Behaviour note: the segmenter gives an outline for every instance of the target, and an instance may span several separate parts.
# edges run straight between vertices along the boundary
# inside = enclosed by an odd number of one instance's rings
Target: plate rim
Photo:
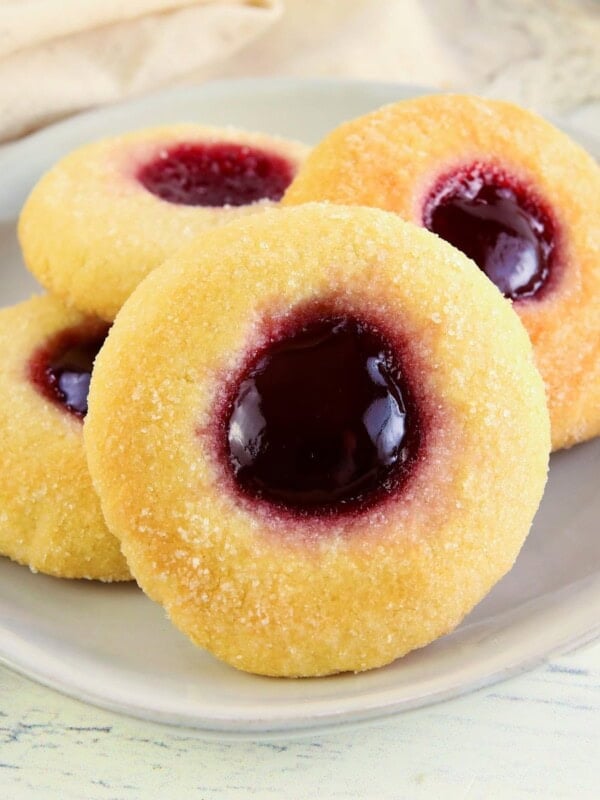
[[[385,700],[385,694],[391,690],[385,688],[372,693],[381,700],[359,709],[355,708],[302,715],[280,715],[270,724],[256,714],[234,718],[230,715],[200,718],[127,703],[64,681],[58,676],[41,672],[22,661],[15,661],[0,651],[0,664],[13,672],[70,698],[105,710],[139,720],[188,730],[201,737],[249,739],[279,737],[283,735],[306,736],[317,731],[349,728],[410,712],[464,696],[529,671],[565,653],[600,640],[600,621],[594,626],[583,631],[574,637],[568,636],[552,647],[523,659],[514,660],[512,664],[498,667],[477,679],[466,682],[455,682],[443,688],[409,699],[402,699],[391,703]],[[594,582],[597,586],[596,595],[600,589],[600,576],[594,576]],[[0,635],[7,632],[0,629]]]

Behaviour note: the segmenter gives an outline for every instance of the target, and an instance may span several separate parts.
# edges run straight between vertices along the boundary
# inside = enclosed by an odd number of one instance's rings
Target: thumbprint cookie
[[[207,233],[148,277],[124,305],[95,364],[84,435],[89,467],[109,528],[119,538],[130,568],[145,593],[163,605],[173,623],[198,644],[238,669],[267,675],[309,676],[379,667],[451,630],[511,567],[528,532],[545,484],[550,441],[544,389],[526,332],[511,306],[467,257],[431,233],[380,210],[309,204],[245,218]]]
[[[568,447],[600,433],[600,167],[576,142],[537,115],[508,103],[460,95],[432,95],[394,104],[339,126],[316,147],[286,193],[285,205],[317,200],[372,206],[392,211],[442,237],[470,257],[505,296],[511,300],[532,340],[536,361],[546,385],[551,420],[553,449]]]
[[[25,204],[19,222],[19,236],[26,265],[44,287],[80,311],[111,321],[138,282],[176,249],[205,230],[280,200],[306,152],[305,145],[265,135],[226,128],[222,129],[190,124],[173,126],[147,129],[90,144],[64,157],[37,183]]]
[[[93,361],[107,334],[107,324],[65,307],[52,296],[41,296],[0,311],[0,428],[2,443],[0,450],[0,553],[36,571],[59,577],[97,579],[105,581],[131,580],[130,574],[116,538],[108,531],[88,472],[83,443],[83,420],[87,411],[87,397]]]

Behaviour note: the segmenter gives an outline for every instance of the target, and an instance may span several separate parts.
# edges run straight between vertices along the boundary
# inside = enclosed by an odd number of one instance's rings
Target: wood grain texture
[[[191,796],[202,800],[256,798],[298,800],[309,798],[469,798],[579,798],[596,798],[600,776],[600,647],[600,643],[551,661],[532,672],[465,697],[356,728],[325,732],[293,740],[281,738],[258,741],[207,740],[192,731],[142,722],[91,707],[59,695],[5,669],[0,669],[0,797],[16,800],[131,800],[148,797],[177,798]]]

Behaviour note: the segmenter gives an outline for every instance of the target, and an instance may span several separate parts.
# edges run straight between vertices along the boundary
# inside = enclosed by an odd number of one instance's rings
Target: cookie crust
[[[108,524],[119,538],[133,573],[146,594],[163,605],[172,621],[197,644],[239,669],[267,675],[308,676],[381,666],[453,629],[512,565],[528,531],[545,485],[549,447],[549,424],[542,381],[534,365],[529,339],[513,310],[470,260],[431,234],[380,210],[312,204],[258,215],[208,233],[147,278],[123,307],[96,362],[91,388],[84,436],[90,469]],[[300,305],[326,299],[341,309],[383,319],[402,334],[419,375],[418,398],[431,414],[427,446],[413,476],[398,495],[360,515],[323,520],[280,515],[243,500],[229,483],[214,437],[214,416],[228,378],[261,342],[264,319],[284,316]]]
[[[132,580],[117,540],[107,529],[88,471],[83,444],[83,428],[80,420],[44,397],[30,379],[29,360],[44,343],[61,331],[73,328],[98,331],[99,323],[65,307],[52,296],[40,296],[0,311],[0,427],[3,442],[0,454],[0,553],[36,571],[63,578],[81,578],[115,581]]]
[[[552,209],[557,229],[557,262],[552,283],[538,298],[522,299],[513,304],[532,340],[537,364],[546,384],[552,427],[553,449],[565,448],[600,434],[600,194],[600,167],[578,144],[539,116],[509,103],[463,95],[432,95],[390,105],[344,124],[328,135],[311,153],[281,202],[288,205],[321,200],[350,205],[367,205],[392,211],[421,226],[428,195],[442,175],[480,162],[507,171]]]
[[[169,148],[182,143],[232,143],[253,146],[283,157],[297,168],[308,151],[304,145],[264,134],[192,124],[181,124],[146,129],[86,145],[63,158],[44,175],[32,191],[21,213],[18,232],[26,266],[47,289],[68,304],[84,312],[112,321],[122,304],[142,278],[180,247],[206,230],[271,205],[269,200],[243,206],[215,208],[174,204],[161,199],[144,188],[137,177],[140,167],[158,157]]]

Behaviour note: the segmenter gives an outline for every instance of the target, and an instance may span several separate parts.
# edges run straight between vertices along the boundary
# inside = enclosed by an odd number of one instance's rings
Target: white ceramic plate
[[[514,569],[454,633],[388,667],[362,674],[303,680],[275,680],[238,673],[192,645],[167,622],[161,610],[132,585],[111,586],[54,580],[0,558],[0,661],[37,680],[83,700],[140,717],[216,732],[242,733],[297,730],[371,718],[427,704],[517,673],[553,654],[594,638],[600,633],[600,494],[598,490],[600,439],[553,457],[547,491],[532,531]],[[315,142],[336,124],[387,102],[419,93],[415,88],[347,82],[274,80],[224,82],[193,89],[179,89],[69,120],[0,151],[3,190],[0,200],[0,304],[7,305],[25,297],[37,287],[22,267],[15,234],[16,218],[26,194],[43,171],[70,149],[95,138],[146,125],[184,120],[237,125]],[[586,145],[600,154],[600,144],[588,139]]]

